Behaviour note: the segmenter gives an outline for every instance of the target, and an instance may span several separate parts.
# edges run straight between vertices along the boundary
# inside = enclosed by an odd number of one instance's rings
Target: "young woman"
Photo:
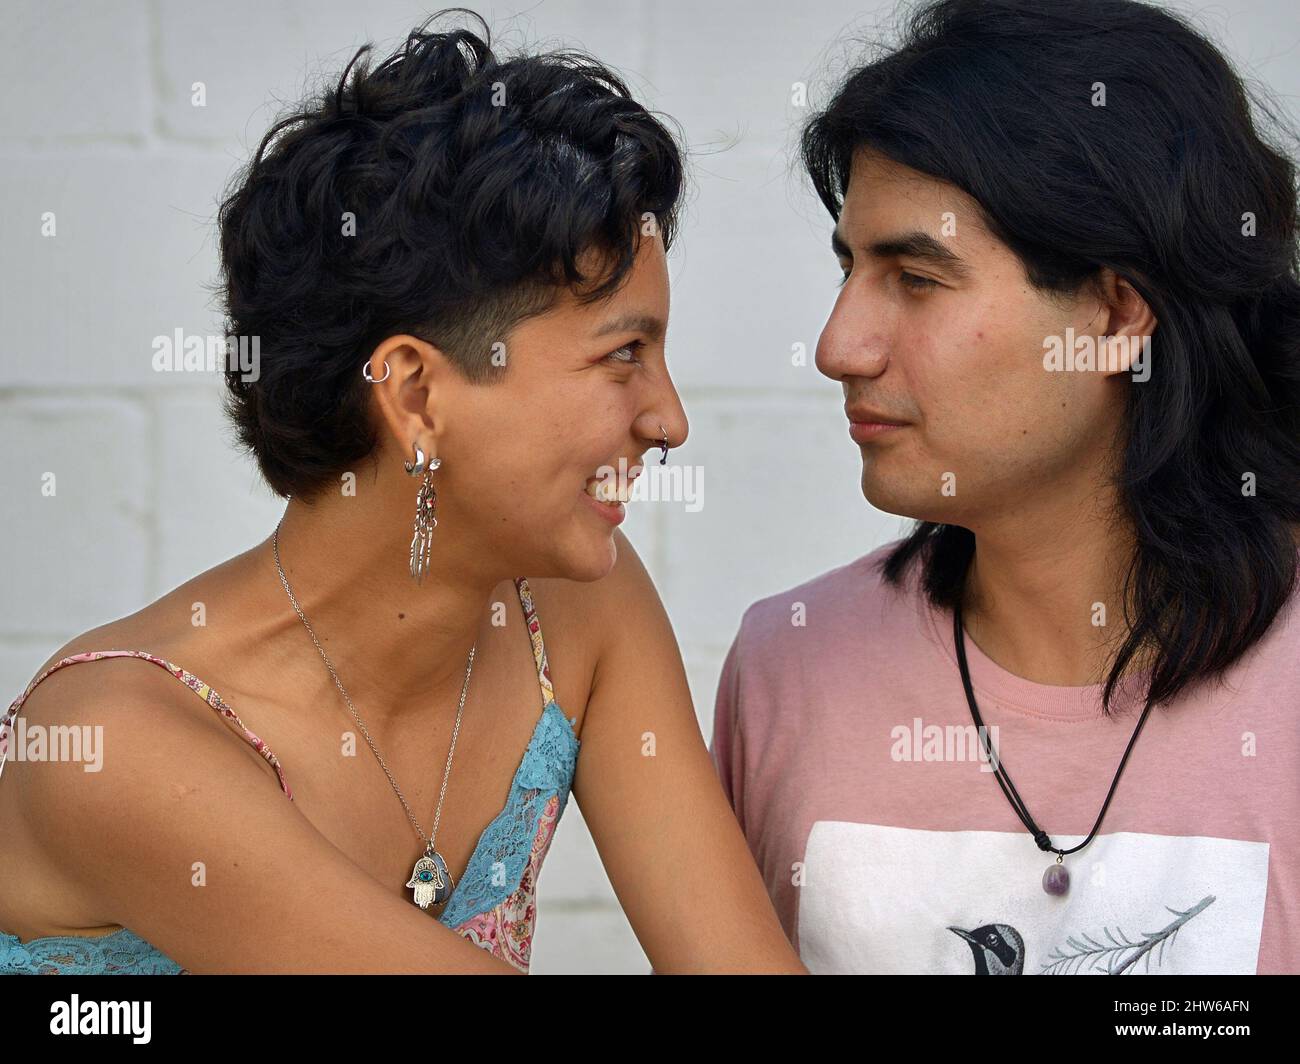
[[[229,372],[229,413],[269,483],[289,504],[266,542],[207,571],[137,613],[79,636],[54,655],[9,711],[11,749],[30,725],[102,729],[102,770],[70,760],[16,762],[0,778],[6,844],[0,852],[0,970],[15,972],[323,972],[516,973],[529,968],[536,874],[572,790],[630,922],[657,972],[800,971],[712,768],[668,620],[642,564],[618,529],[628,482],[610,474],[682,443],[688,426],[663,360],[669,293],[665,261],[683,178],[675,140],[600,63],[571,53],[494,58],[484,33],[418,31],[378,67],[349,64],[336,88],[271,129],[219,213],[227,332],[260,341],[258,373]]]

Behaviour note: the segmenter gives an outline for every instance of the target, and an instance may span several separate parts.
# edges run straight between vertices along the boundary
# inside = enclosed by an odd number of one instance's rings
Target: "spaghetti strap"
[[[526,579],[521,577],[515,580],[531,642],[539,679],[543,708],[556,700],[540,626],[530,589]]]
[[[11,705],[4,717],[0,719],[0,773],[8,755],[7,740],[12,731],[12,724],[19,710],[34,689],[49,675],[69,665],[112,658],[132,657],[151,662],[165,670],[193,691],[224,718],[234,723],[245,740],[275,769],[283,793],[292,800],[293,796],[278,758],[258,736],[246,727],[234,711],[210,685],[183,669],[161,658],[142,651],[114,650],[75,654],[55,662],[29,683],[26,689]]]

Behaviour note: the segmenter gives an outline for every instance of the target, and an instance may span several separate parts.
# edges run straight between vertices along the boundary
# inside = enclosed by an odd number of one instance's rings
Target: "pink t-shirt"
[[[1046,894],[1041,878],[1056,856],[1040,851],[1004,796],[975,732],[956,663],[951,612],[934,610],[919,591],[914,568],[901,591],[886,584],[876,568],[887,547],[748,608],[721,674],[711,750],[716,766],[787,933],[813,973],[1087,974],[1116,970],[1156,973],[1300,973],[1300,623],[1293,599],[1218,690],[1201,684],[1170,707],[1150,711],[1096,839],[1065,861],[1071,884],[1065,897]],[[967,656],[978,705],[996,751],[1031,816],[1063,850],[1084,841],[1098,814],[1138,717],[1129,697],[1113,720],[1100,714],[1100,687],[1052,687],[1024,680],[995,664],[967,637]]]

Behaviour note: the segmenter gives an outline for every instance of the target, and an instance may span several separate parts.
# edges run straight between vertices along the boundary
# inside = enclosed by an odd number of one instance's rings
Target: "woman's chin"
[[[589,519],[582,522],[584,526],[569,542],[558,561],[561,572],[555,574],[567,579],[584,582],[599,580],[611,572],[617,560],[617,547],[612,526],[604,530],[590,528],[592,523]]]

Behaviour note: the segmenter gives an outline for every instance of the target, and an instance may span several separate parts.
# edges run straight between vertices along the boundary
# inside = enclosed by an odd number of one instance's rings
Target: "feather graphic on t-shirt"
[[[1162,963],[1166,945],[1172,946],[1180,930],[1192,919],[1215,901],[1215,895],[1206,897],[1190,909],[1182,911],[1166,907],[1177,919],[1159,931],[1143,933],[1140,941],[1130,940],[1118,926],[1114,934],[1104,926],[1103,935],[1111,944],[1106,945],[1083,933],[1081,941],[1072,936],[1066,940],[1071,952],[1064,952],[1059,948],[1052,953],[1053,960],[1044,966],[1040,974],[1078,974],[1087,966],[1090,970],[1119,975],[1130,971],[1142,959],[1148,972],[1153,951],[1158,965]],[[976,975],[1023,975],[1026,948],[1020,932],[1008,923],[987,924],[970,931],[954,926],[948,928],[967,942],[973,955]]]
[[[1131,971],[1140,959],[1144,962],[1144,970],[1149,972],[1152,954],[1156,954],[1156,965],[1162,964],[1166,945],[1172,946],[1180,930],[1191,920],[1215,901],[1216,897],[1210,894],[1190,909],[1181,911],[1165,906],[1176,918],[1160,931],[1143,933],[1140,941],[1131,941],[1118,926],[1113,936],[1108,928],[1103,928],[1103,934],[1110,944],[1106,945],[1083,933],[1081,941],[1072,936],[1066,940],[1070,951],[1064,951],[1058,947],[1051,955],[1051,962],[1043,966],[1042,974],[1078,974],[1085,966],[1112,975],[1119,975]]]

